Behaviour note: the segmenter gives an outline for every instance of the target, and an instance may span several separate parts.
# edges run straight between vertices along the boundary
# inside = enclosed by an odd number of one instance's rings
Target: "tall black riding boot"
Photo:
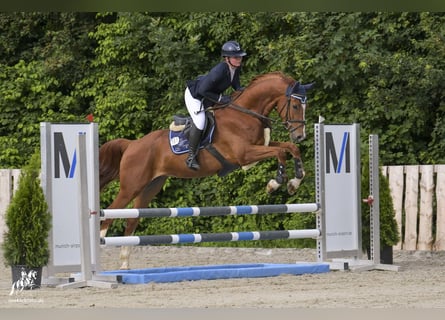
[[[196,159],[199,149],[199,145],[201,138],[201,137],[203,130],[199,130],[194,124],[192,124],[190,133],[189,138],[189,153],[188,157],[186,161],[187,166],[193,170],[199,170],[200,166]]]

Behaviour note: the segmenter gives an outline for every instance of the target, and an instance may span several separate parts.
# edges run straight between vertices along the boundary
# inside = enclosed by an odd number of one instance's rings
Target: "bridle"
[[[300,128],[305,126],[306,122],[305,117],[305,109],[307,101],[307,96],[295,93],[294,94],[295,87],[300,84],[298,82],[293,85],[289,85],[286,91],[286,95],[287,99],[286,103],[283,106],[279,111],[280,115],[284,108],[286,108],[286,120],[282,123],[285,127],[291,133]],[[290,115],[291,101],[293,99],[299,100],[303,109],[303,120],[291,119]],[[289,127],[294,123],[299,123],[300,125],[289,130]],[[294,105],[291,107],[295,108],[298,107]]]
[[[281,110],[277,110],[280,115],[284,108],[286,108],[286,120],[283,122],[281,122],[290,133],[306,125],[306,121],[304,118],[304,112],[303,115],[303,120],[291,119],[290,115],[291,101],[293,99],[299,100],[304,109],[307,102],[307,96],[295,93],[294,92],[295,88],[300,84],[297,82],[293,85],[289,85],[286,90],[286,94],[287,100],[281,108]],[[209,110],[214,110],[228,107],[255,117],[259,119],[265,123],[276,122],[280,122],[280,120],[275,120],[254,111],[250,110],[238,105],[233,102],[230,102],[226,105],[213,106],[206,109]],[[289,130],[289,127],[294,123],[300,123],[300,125]],[[240,92],[235,98],[235,99],[239,97],[243,92]],[[293,108],[297,107],[294,104]]]

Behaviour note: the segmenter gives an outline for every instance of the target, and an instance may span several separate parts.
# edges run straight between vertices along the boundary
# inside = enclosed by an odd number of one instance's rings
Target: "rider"
[[[189,154],[186,160],[187,166],[193,170],[199,170],[200,166],[196,159],[199,149],[199,145],[205,125],[205,112],[201,112],[216,103],[221,104],[228,104],[230,101],[230,96],[223,95],[224,91],[230,87],[236,90],[242,89],[240,82],[240,68],[243,57],[247,55],[241,48],[238,42],[234,41],[228,41],[222,45],[221,55],[224,59],[210,70],[208,74],[196,78],[196,79],[187,81],[187,86],[184,96],[187,109],[192,119],[192,124],[189,139]]]

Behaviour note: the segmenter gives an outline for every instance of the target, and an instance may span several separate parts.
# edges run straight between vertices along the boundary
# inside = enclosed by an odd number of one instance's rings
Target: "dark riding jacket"
[[[231,86],[235,90],[241,89],[240,80],[240,68],[235,69],[233,80],[231,81],[230,68],[226,62],[221,62],[211,69],[208,74],[197,77],[196,79],[187,81],[187,86],[189,89],[192,96],[196,99],[202,100],[205,109],[207,108],[219,100],[221,94]]]

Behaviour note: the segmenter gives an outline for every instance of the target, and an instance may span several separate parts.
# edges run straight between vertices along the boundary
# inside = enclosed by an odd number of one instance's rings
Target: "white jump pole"
[[[279,213],[307,213],[314,212],[320,209],[319,203],[308,203],[306,204],[290,204],[268,205],[254,205],[232,206],[208,207],[163,208],[147,208],[125,209],[102,209],[100,212],[101,219],[132,218],[143,218],[166,217],[189,217],[206,216],[239,215],[249,215]]]

